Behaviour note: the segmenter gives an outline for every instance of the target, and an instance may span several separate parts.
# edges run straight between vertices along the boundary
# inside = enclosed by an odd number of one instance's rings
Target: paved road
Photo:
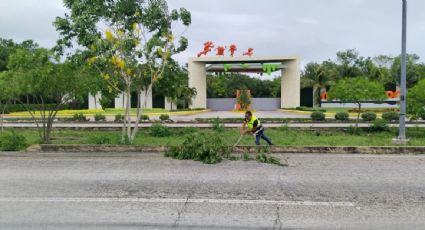
[[[25,155],[17,157],[12,154],[0,156],[0,229],[277,229],[295,229],[304,228],[329,229],[424,229],[425,225],[425,157],[417,156],[292,155],[279,156],[288,160],[289,168],[250,162],[226,162],[216,165],[205,165],[195,162],[166,159],[156,155],[139,156],[130,154],[126,157],[117,155],[89,157],[71,157],[59,156],[53,157]]]

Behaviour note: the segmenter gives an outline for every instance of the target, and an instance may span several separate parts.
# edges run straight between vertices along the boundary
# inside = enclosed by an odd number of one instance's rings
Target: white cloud
[[[234,43],[238,45],[241,51],[249,47],[255,48],[256,55],[290,55],[295,54],[301,57],[304,63],[311,61],[319,61],[334,57],[336,52],[344,49],[357,48],[363,56],[374,56],[380,54],[387,54],[396,55],[400,52],[401,24],[401,1],[395,0],[288,0],[269,0],[257,1],[235,0],[168,0],[170,8],[185,7],[193,13],[193,23],[185,34],[189,39],[190,45],[187,51],[175,57],[181,62],[185,62],[187,58],[196,55],[206,40],[212,40],[218,44],[227,45]],[[58,36],[51,22],[58,16],[63,16],[65,10],[62,6],[62,0],[0,0],[0,37],[11,38],[20,41],[26,39],[32,39],[44,46],[53,46]],[[408,39],[408,51],[419,55],[425,58],[424,28],[425,16],[422,12],[425,7],[425,0],[409,0]]]

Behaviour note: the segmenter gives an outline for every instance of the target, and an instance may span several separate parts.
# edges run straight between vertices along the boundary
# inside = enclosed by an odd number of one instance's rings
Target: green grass
[[[326,130],[321,131],[288,129],[283,127],[276,129],[266,129],[266,134],[271,138],[275,145],[290,146],[392,146],[391,140],[397,135],[395,128],[388,132],[376,133],[370,133],[363,131],[358,135],[351,135],[341,130]],[[120,144],[121,131],[95,131],[55,130],[52,135],[55,139],[53,144],[98,144],[106,139],[108,144]],[[186,128],[182,129],[173,129],[173,135],[169,137],[152,137],[149,132],[149,129],[142,129],[134,142],[135,145],[149,146],[156,145],[168,145],[175,146],[182,143],[186,135],[194,132],[195,128]],[[415,128],[409,128],[407,133],[410,140],[409,146],[425,146],[425,129]],[[220,134],[227,145],[233,145],[237,140],[239,136],[239,129],[227,129]],[[39,141],[38,133],[33,129],[15,129],[16,132],[25,136],[28,144],[37,144]],[[245,136],[239,145],[254,145],[254,136]],[[202,129],[198,129],[197,132],[212,133],[212,130]],[[0,132],[0,139],[2,135]]]

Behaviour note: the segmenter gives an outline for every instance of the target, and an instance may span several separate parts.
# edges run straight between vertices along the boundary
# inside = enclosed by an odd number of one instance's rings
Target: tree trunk
[[[131,100],[131,91],[130,87],[127,87],[127,89],[126,93],[127,97],[126,99],[127,101],[126,106],[126,110],[125,117],[127,125],[126,132],[126,136],[127,140],[130,140],[131,134]]]
[[[314,86],[313,89],[313,106],[314,108],[319,107],[320,103],[320,88],[318,86]]]
[[[361,103],[358,103],[358,111],[356,123],[355,133],[357,133],[357,131],[360,119],[361,109]]]
[[[139,127],[139,122],[141,118],[142,114],[142,109],[147,107],[147,101],[149,93],[152,91],[153,84],[150,84],[145,91],[145,95],[143,105],[142,107],[141,103],[141,99],[140,96],[141,92],[140,88],[137,92],[138,96],[137,115],[136,119],[136,123],[133,129],[131,136],[131,143],[133,143],[133,142],[136,137]]]

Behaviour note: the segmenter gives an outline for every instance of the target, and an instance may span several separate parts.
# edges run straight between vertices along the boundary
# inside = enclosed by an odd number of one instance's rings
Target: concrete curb
[[[369,147],[365,146],[343,146],[339,147],[327,146],[271,146],[271,153],[290,153],[333,154],[411,154],[416,155],[425,154],[425,146],[373,146]],[[125,145],[33,145],[27,149],[27,152],[49,152],[86,153],[92,153],[96,152],[107,153],[165,153],[169,148],[165,146],[137,146],[133,145],[129,146]],[[230,147],[234,153],[255,153],[258,151],[258,147],[254,146],[239,146],[237,147]]]

